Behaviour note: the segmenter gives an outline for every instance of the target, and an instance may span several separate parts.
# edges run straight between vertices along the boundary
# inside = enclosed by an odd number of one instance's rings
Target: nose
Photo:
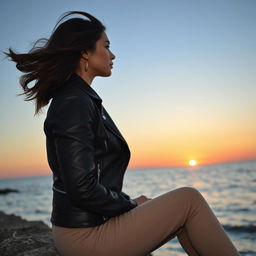
[[[115,59],[116,57],[111,51],[111,59]]]

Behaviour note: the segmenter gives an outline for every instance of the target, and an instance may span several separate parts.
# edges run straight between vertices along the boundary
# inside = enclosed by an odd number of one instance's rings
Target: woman
[[[103,105],[100,97],[91,86],[93,79],[97,76],[107,77],[111,75],[111,70],[115,56],[109,49],[109,40],[106,34],[104,25],[93,16],[85,12],[69,12],[60,19],[50,38],[40,47],[36,46],[27,54],[17,54],[10,49],[7,55],[16,63],[19,70],[26,73],[22,76],[20,81],[28,100],[36,99],[36,114],[51,101],[44,124],[48,162],[53,174],[53,199],[51,219],[54,243],[61,255],[68,256],[140,256],[148,254],[158,248],[169,240],[177,236],[180,243],[188,255],[203,255],[234,256],[239,254],[225,232],[211,209],[199,191],[191,187],[183,187],[170,191],[152,199],[143,195],[133,199],[122,191],[123,179],[130,157],[129,147]],[[75,18],[63,19],[75,13],[89,18]],[[35,85],[30,88],[26,87],[30,81],[35,81]]]

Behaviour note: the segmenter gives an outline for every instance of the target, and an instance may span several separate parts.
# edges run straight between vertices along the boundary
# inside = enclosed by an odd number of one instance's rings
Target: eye
[[[108,45],[105,47],[108,49],[111,47]]]

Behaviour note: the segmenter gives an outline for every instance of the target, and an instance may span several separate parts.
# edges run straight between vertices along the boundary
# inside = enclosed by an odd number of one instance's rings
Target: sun
[[[198,163],[194,160],[190,160],[189,162],[189,166],[196,166],[197,164]]]

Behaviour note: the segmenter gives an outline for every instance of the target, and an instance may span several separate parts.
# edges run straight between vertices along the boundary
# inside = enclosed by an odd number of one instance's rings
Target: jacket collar
[[[91,86],[78,75],[75,73],[73,73],[69,81],[70,83],[75,85],[81,89],[86,93],[92,98],[102,103],[102,99],[101,98]]]

